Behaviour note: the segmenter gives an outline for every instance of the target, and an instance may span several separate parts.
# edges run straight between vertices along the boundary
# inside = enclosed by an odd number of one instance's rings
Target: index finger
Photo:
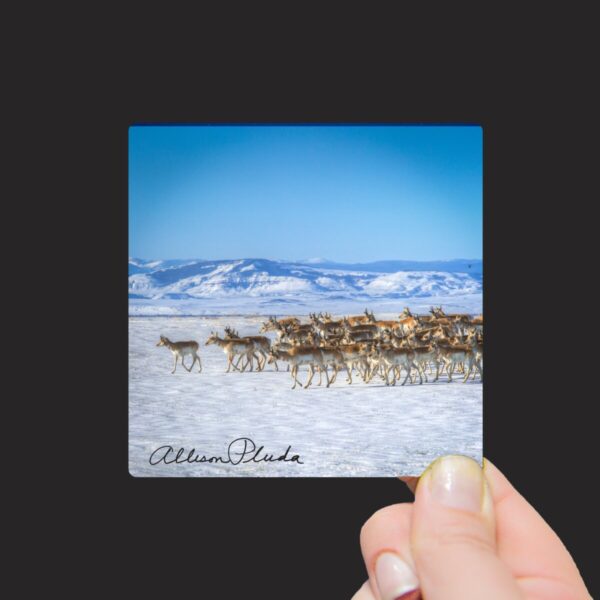
[[[578,570],[571,556],[556,534],[540,515],[510,483],[504,475],[488,460],[484,459],[484,475],[488,483],[495,509],[498,555],[508,566],[521,587],[528,597],[543,597],[550,581],[556,593],[558,585],[564,587],[563,597],[568,598],[574,591],[579,598],[589,596]]]

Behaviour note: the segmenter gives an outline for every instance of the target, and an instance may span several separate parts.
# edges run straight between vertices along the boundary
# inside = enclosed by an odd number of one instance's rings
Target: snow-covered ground
[[[339,315],[362,314],[366,306],[374,311],[378,319],[382,313],[389,313],[391,318],[398,318],[399,311],[406,306],[416,313],[427,314],[431,306],[442,306],[447,313],[462,312],[475,315],[482,313],[482,293],[455,295],[435,295],[423,297],[392,298],[383,296],[378,298],[369,297],[349,298],[306,293],[293,298],[277,297],[255,297],[251,296],[181,299],[165,298],[153,299],[129,298],[129,316],[205,316],[228,315],[293,315],[324,311]]]
[[[277,373],[270,364],[263,372],[225,373],[226,357],[218,347],[204,345],[211,330],[222,334],[224,325],[231,325],[243,335],[257,334],[264,316],[164,317],[129,317],[129,470],[133,476],[301,476],[381,476],[418,475],[437,456],[449,453],[467,454],[480,462],[482,455],[482,386],[478,380],[463,384],[460,379],[448,384],[445,374],[437,383],[388,387],[379,379],[365,385],[357,375],[352,385],[345,384],[343,372],[330,388],[314,385],[307,389],[291,389],[292,381],[282,362]],[[197,455],[226,457],[229,444],[239,438],[248,438],[267,453],[279,456],[291,445],[288,457],[298,454],[303,464],[284,462],[234,464],[214,463],[149,464],[150,455],[161,446],[185,449],[185,457],[192,448]],[[433,304],[442,304],[447,311],[481,312],[481,293],[451,298],[423,298],[404,301],[383,299],[380,304],[368,302],[378,318],[397,318],[399,307],[407,305],[414,311],[425,312]],[[200,343],[203,371],[189,373],[181,367],[172,376],[172,355],[165,347],[155,347],[161,333],[174,341],[194,339]],[[245,312],[238,299],[224,308],[222,299],[205,306],[206,313]],[[335,303],[308,309],[336,312]],[[363,312],[364,302],[357,311],[344,310],[340,313]],[[302,371],[299,378],[305,382],[307,372]],[[282,306],[276,314],[286,314]],[[345,301],[343,308],[353,308]]]

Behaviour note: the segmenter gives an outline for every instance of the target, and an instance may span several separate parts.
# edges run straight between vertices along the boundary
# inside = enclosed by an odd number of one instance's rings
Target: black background
[[[425,14],[380,13],[264,15],[236,11],[227,16],[167,14],[77,13],[78,27],[54,31],[26,57],[37,66],[37,85],[28,105],[39,128],[34,133],[42,166],[21,183],[35,187],[37,225],[46,235],[45,253],[66,266],[64,273],[44,272],[38,276],[57,306],[48,323],[48,359],[57,358],[66,377],[49,412],[58,413],[67,433],[53,436],[53,446],[67,477],[58,481],[53,468],[36,498],[43,501],[46,526],[53,532],[38,536],[43,564],[53,563],[57,540],[71,550],[46,579],[66,578],[68,589],[169,598],[192,593],[198,597],[350,598],[366,577],[357,539],[361,525],[377,508],[412,497],[400,481],[382,479],[238,480],[133,479],[127,470],[127,127],[133,123],[262,122],[477,123],[484,127],[484,309],[486,318],[485,453],[547,520],[569,548],[593,594],[595,553],[588,550],[595,520],[593,403],[589,325],[596,320],[597,298],[586,289],[591,275],[582,262],[596,249],[589,205],[597,201],[597,187],[588,181],[593,155],[585,147],[592,123],[584,111],[589,104],[588,36],[576,14],[551,13],[546,6],[544,14],[474,14],[476,22],[447,9]],[[58,348],[65,321],[67,316],[76,335],[94,341],[69,364]],[[515,323],[525,323],[529,352],[523,356]],[[40,14],[33,33],[48,34]],[[559,32],[570,31],[569,42]]]

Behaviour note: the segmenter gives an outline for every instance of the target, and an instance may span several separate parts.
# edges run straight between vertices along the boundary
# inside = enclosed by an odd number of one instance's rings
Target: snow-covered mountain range
[[[129,299],[180,300],[249,297],[262,297],[288,299],[301,298],[306,295],[321,296],[325,299],[367,300],[371,298],[396,298],[463,295],[482,293],[482,260],[461,260],[426,262],[402,261],[382,261],[364,264],[341,264],[322,259],[299,262],[276,261],[264,259],[214,260],[143,260],[131,258],[129,262]]]

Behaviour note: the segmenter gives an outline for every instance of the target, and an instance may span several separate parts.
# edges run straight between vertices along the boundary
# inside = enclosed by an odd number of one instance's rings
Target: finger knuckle
[[[458,549],[465,548],[478,552],[485,553],[495,552],[495,542],[492,536],[481,523],[468,520],[457,520],[453,521],[449,521],[435,528],[430,529],[423,535],[416,537],[415,544],[418,548],[424,551],[431,551],[452,552]]]

